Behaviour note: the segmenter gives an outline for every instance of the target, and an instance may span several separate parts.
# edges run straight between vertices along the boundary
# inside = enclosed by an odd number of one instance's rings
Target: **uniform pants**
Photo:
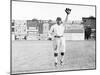
[[[65,38],[63,37],[59,37],[61,38],[54,38],[53,43],[53,48],[54,52],[58,53],[65,52]]]

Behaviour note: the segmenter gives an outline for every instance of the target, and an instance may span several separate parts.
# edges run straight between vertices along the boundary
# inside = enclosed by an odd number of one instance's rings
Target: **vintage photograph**
[[[11,3],[11,51],[11,74],[23,74],[51,72],[75,71],[88,70],[95,70],[96,68],[96,6],[94,5],[86,5],[76,4],[60,3],[46,2],[42,2],[30,0],[12,0]]]

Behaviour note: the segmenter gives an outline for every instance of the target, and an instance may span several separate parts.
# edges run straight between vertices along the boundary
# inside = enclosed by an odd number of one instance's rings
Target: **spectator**
[[[87,41],[90,37],[91,39],[91,28],[89,24],[87,27],[86,25],[85,32],[85,38]]]

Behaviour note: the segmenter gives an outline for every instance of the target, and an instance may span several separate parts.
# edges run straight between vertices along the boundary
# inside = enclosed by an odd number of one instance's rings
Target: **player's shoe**
[[[54,66],[57,67],[58,63],[56,62],[55,61]]]
[[[62,60],[60,60],[60,65],[63,66],[64,64]]]

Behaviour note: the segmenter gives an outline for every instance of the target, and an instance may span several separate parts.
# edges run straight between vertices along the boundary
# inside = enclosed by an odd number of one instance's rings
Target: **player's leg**
[[[54,52],[54,56],[55,60],[54,65],[57,66],[58,62],[58,52]]]
[[[60,63],[62,66],[64,63],[64,56],[65,52],[61,52],[61,56]]]
[[[61,54],[60,64],[63,65],[64,58],[65,52],[65,38],[61,38],[61,47],[60,56]]]
[[[57,43],[56,39],[53,40],[53,44],[54,56],[54,61],[55,59],[54,65],[57,66],[57,62],[58,62],[57,58],[58,56],[57,47]]]
[[[59,41],[56,37],[54,40],[54,45],[53,43],[54,47],[54,52],[55,64],[54,62],[55,66],[57,66],[58,62],[58,56],[59,50],[58,52],[59,46]]]

